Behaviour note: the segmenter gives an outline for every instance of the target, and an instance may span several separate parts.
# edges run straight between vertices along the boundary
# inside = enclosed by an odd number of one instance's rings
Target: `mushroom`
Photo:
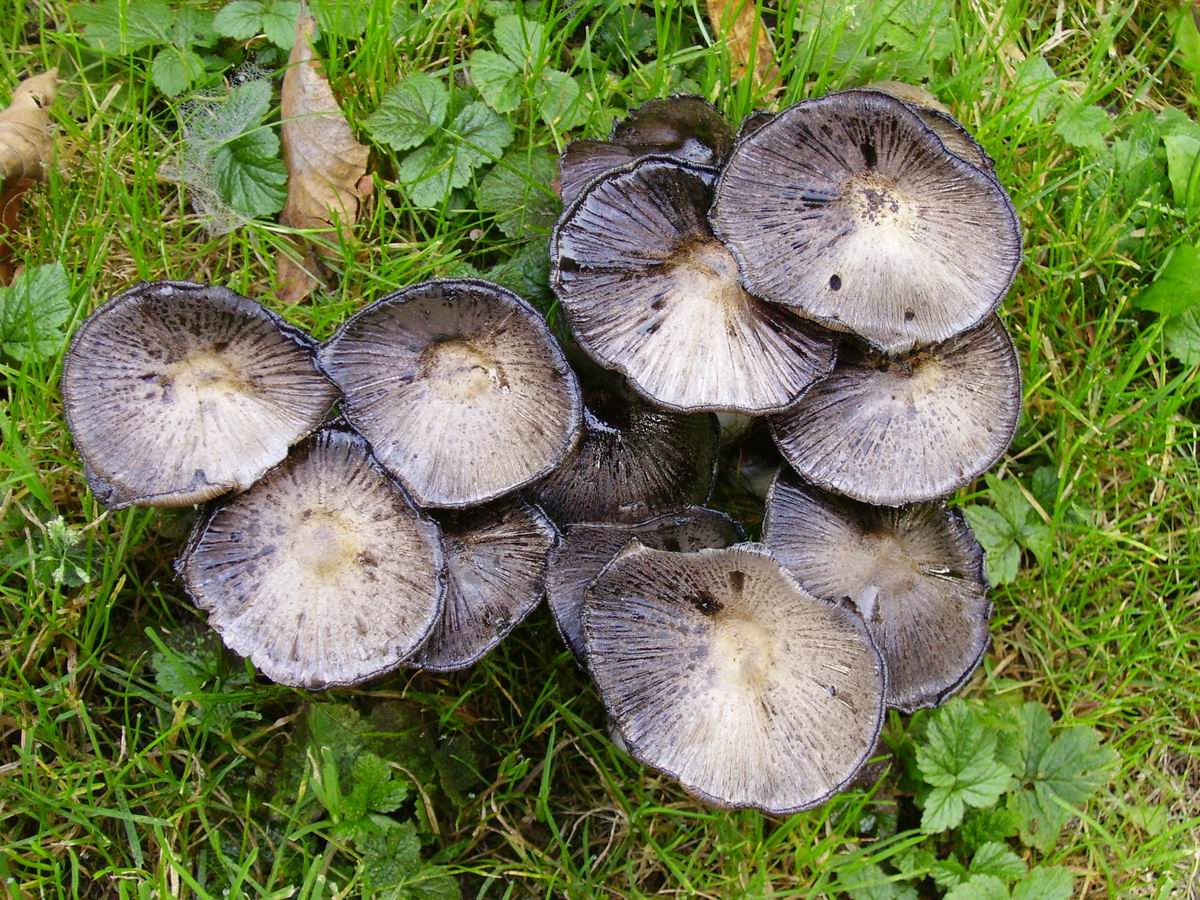
[[[560,219],[551,242],[551,282],[580,344],[600,364],[626,375],[634,389],[659,406],[683,412],[718,411],[764,414],[789,408],[810,385],[830,372],[834,361],[834,336],[783,308],[763,302],[742,289],[734,257],[712,233],[706,217],[716,172],[672,159],[650,157],[595,181]]]
[[[67,421],[93,493],[110,510],[134,505],[176,507],[200,503],[230,491],[243,490],[285,457],[289,448],[317,428],[334,403],[337,392],[315,367],[313,340],[255,302],[224,288],[183,282],[142,283],[112,298],[85,321],[74,337],[65,360],[61,388]]]
[[[888,94],[903,102],[913,110],[925,125],[939,137],[948,151],[988,174],[994,174],[994,161],[968,131],[950,113],[949,109],[928,90],[899,81],[879,81],[864,86],[863,90],[871,90]]]
[[[676,96],[647,101],[626,119],[615,123],[609,141],[581,140],[570,143],[560,157],[560,189],[564,204],[569,205],[591,181],[608,171],[633,162],[645,156],[657,154],[702,165],[719,166],[733,146],[729,126],[717,110],[701,98],[693,96]]]
[[[813,597],[759,544],[741,544],[725,549],[681,554],[647,548],[634,541],[602,571],[585,595],[583,622],[588,664],[608,712],[633,757],[673,777],[701,799],[727,807],[756,807],[775,815],[814,807],[847,785],[873,751],[884,717],[885,667],[860,617],[850,608]]]
[[[720,176],[710,217],[715,231],[736,258],[746,289],[767,300],[792,307],[827,325],[862,336],[886,352],[903,352],[919,344],[943,341],[974,326],[995,309],[1013,281],[1021,256],[1020,229],[1011,203],[1001,186],[990,176],[952,154],[905,103],[877,91],[846,91],[793,105],[737,144]]]
[[[806,485],[793,474],[783,470],[771,488],[762,539],[774,555],[814,595],[830,600],[850,599],[859,610],[886,663],[888,675],[887,703],[905,712],[941,703],[967,681],[979,664],[989,644],[988,625],[992,609],[987,593],[983,551],[960,514],[937,503],[916,504],[898,509],[874,507],[828,494]]]
[[[538,479],[554,469],[574,447],[581,429],[581,399],[576,379],[542,317],[516,294],[492,283],[476,280],[430,281],[389,294],[349,319],[319,352],[319,365],[344,394],[343,408],[346,418],[371,444],[376,458],[402,482],[421,507],[459,508],[486,503]]]
[[[990,316],[980,327],[948,341],[893,357],[845,341],[834,374],[813,387],[794,408],[772,419],[773,432],[780,451],[793,468],[811,483],[864,502],[892,506],[944,497],[983,473],[1000,458],[1013,437],[1021,409],[1021,380],[1018,359],[1011,339],[996,316]]]
[[[480,660],[536,608],[544,593],[547,570],[547,554],[557,541],[557,531],[543,512],[535,506],[517,499],[478,509],[445,512],[440,518],[447,565],[448,582],[443,614],[430,637],[411,662],[416,666],[431,671],[450,671],[465,668]]]
[[[776,113],[769,110],[761,109],[753,111],[745,116],[740,124],[735,136],[735,144],[757,131],[775,117]]]
[[[740,525],[724,513],[696,506],[677,513],[657,517],[635,525],[607,523],[579,523],[566,527],[560,544],[550,552],[546,594],[555,623],[568,648],[582,664],[584,658],[584,645],[580,618],[586,589],[618,552],[635,538],[644,545],[656,549],[688,552],[704,548],[721,548],[746,539]]]
[[[401,489],[371,457],[365,440],[350,432],[326,428],[307,440],[253,487],[210,512],[198,524],[176,567],[190,596],[233,651],[250,658],[262,673],[278,683],[314,688],[356,684],[396,668],[425,642],[442,612],[445,577],[442,547],[437,526],[417,512]]]
[[[636,397],[615,378],[602,376],[584,392],[584,432],[582,440],[564,463],[534,488],[539,503],[558,525],[603,521],[635,523],[694,504],[704,504],[712,491],[718,459],[719,426],[714,415],[683,415],[655,408]]]

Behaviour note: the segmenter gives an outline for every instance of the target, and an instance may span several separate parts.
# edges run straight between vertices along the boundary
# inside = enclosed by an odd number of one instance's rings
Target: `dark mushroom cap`
[[[545,591],[548,553],[557,540],[557,532],[543,511],[520,499],[503,501],[484,508],[444,513],[440,518],[447,565],[448,582],[443,613],[431,636],[411,661],[414,666],[433,671],[450,671],[465,668],[480,660],[536,608]]]
[[[778,560],[814,595],[831,600],[848,599],[856,605],[888,666],[887,704],[907,712],[941,703],[968,680],[979,664],[989,644],[988,625],[993,605],[988,601],[983,551],[960,514],[936,503],[917,504],[897,509],[875,507],[831,495],[806,485],[791,472],[782,471],[768,498],[763,540]]]
[[[364,439],[352,433],[326,428],[293,450],[286,460],[248,490],[218,507],[200,521],[176,567],[188,592],[230,649],[251,659],[262,673],[278,683],[314,688],[355,684],[392,670],[422,646],[441,614],[445,578],[443,554],[437,526],[417,512],[401,489],[371,457]]]
[[[722,550],[674,553],[645,548],[635,541],[606,567],[586,593],[583,620],[589,670],[632,756],[678,779],[688,791],[712,803],[784,814],[818,805],[847,784],[871,754],[884,719],[885,666],[860,617],[852,609],[811,596],[758,544],[741,544]]]
[[[951,115],[950,110],[926,89],[896,81],[881,81],[866,85],[862,90],[872,90],[887,94],[907,104],[918,116],[942,141],[948,151],[974,166],[991,175],[994,171],[994,161],[968,131]]]
[[[230,491],[245,489],[286,456],[288,448],[316,429],[335,401],[336,391],[315,367],[313,340],[262,306],[225,288],[182,282],[142,283],[108,301],[85,321],[74,337],[64,365],[61,388],[66,418],[93,492],[111,510],[134,505],[180,507],[200,503]]]
[[[638,392],[660,406],[680,411],[728,411],[760,414],[788,408],[813,382],[829,373],[834,361],[834,336],[785,309],[763,302],[743,290],[734,258],[711,231],[706,218],[715,172],[665,158],[651,157],[594,182],[560,220],[551,243],[552,283],[580,344],[601,365],[622,372]]]
[[[581,402],[577,381],[542,317],[517,295],[497,285],[477,280],[430,281],[390,294],[350,318],[320,351],[318,364],[344,393],[343,410],[348,420],[369,441],[378,460],[400,479],[421,507],[464,507],[488,502],[536,480],[555,468],[576,444],[581,427]]]
[[[581,663],[585,660],[581,618],[585,591],[605,566],[634,538],[650,548],[680,552],[689,552],[705,548],[721,548],[746,539],[740,525],[724,513],[702,507],[691,507],[681,512],[657,517],[635,525],[604,523],[577,523],[566,528],[559,544],[550,554],[549,571],[546,583],[546,594],[555,623],[566,644]]]
[[[711,494],[718,458],[719,427],[714,416],[706,414],[686,415],[656,409],[614,383],[585,390],[584,436],[574,451],[557,469],[533,488],[540,504],[557,524],[604,521],[635,523],[694,504],[703,504]]]
[[[895,357],[887,357],[861,346],[842,345],[833,375],[813,387],[792,410],[771,419],[775,439],[784,457],[807,481],[864,502],[892,506],[944,497],[989,469],[1002,455],[1014,435],[1021,408],[1021,379],[1018,359],[1010,337],[997,317],[991,316],[978,328],[943,343]]]
[[[740,124],[735,136],[735,144],[757,131],[763,126],[775,118],[776,112],[764,109],[753,111],[745,116]]]
[[[711,216],[714,229],[736,258],[747,289],[768,300],[796,308],[829,326],[854,332],[887,352],[902,352],[917,344],[943,341],[974,326],[996,308],[1011,284],[1021,258],[1020,228],[1010,200],[993,178],[947,151],[941,140],[901,101],[876,91],[848,91],[802,102],[786,110],[737,145],[721,175]]]
[[[570,143],[560,158],[560,186],[564,204],[569,205],[591,181],[605,172],[649,155],[662,155],[702,165],[718,166],[731,150],[732,142],[729,126],[717,110],[701,98],[692,96],[677,96],[647,101],[626,119],[615,123],[609,141],[583,140]]]

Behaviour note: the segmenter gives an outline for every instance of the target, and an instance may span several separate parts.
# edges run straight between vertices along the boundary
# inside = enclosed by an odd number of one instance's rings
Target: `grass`
[[[838,15],[814,37],[790,2],[772,20],[785,88],[774,105],[877,78],[924,76],[991,153],[1025,227],[1026,261],[1002,313],[1021,350],[1027,411],[999,474],[1028,484],[1035,469],[1051,466],[1058,485],[1036,510],[1056,535],[1051,559],[1025,559],[1018,580],[995,591],[994,647],[967,694],[1041,701],[1065,720],[1095,726],[1121,755],[1120,772],[1046,859],[1071,867],[1079,896],[1200,896],[1200,528],[1200,464],[1197,459],[1200,370],[1175,363],[1164,350],[1161,321],[1130,306],[1175,246],[1200,239],[1200,220],[1157,194],[1125,192],[1110,151],[1141,111],[1189,110],[1190,76],[1171,61],[1172,35],[1162,6],[1037,0],[964,0],[933,30],[950,42],[944,54],[882,52],[877,25],[850,29]],[[353,854],[330,832],[299,824],[272,786],[311,696],[246,677],[234,661],[180,696],[156,678],[153,636],[175,648],[203,633],[170,568],[188,524],[187,514],[136,510],[107,515],[87,492],[57,398],[61,358],[0,368],[0,502],[7,543],[40,542],[45,520],[58,513],[82,535],[77,553],[91,581],[68,589],[30,563],[0,573],[0,879],[23,896],[207,896],[211,893],[314,897],[355,890]],[[877,842],[863,818],[893,805],[887,785],[852,791],[821,809],[783,819],[707,809],[611,747],[598,702],[541,611],[477,667],[454,677],[403,672],[342,696],[361,710],[396,700],[422,710],[424,740],[469,744],[472,775],[455,803],[439,795],[420,805],[427,850],[459,876],[466,895],[818,896],[828,891],[845,853],[895,854],[911,831]],[[210,237],[180,190],[157,177],[178,142],[176,109],[148,84],[145,57],[97,58],[72,31],[66,5],[50,0],[0,2],[0,85],[56,64],[65,83],[55,109],[58,161],[7,238],[19,263],[63,262],[72,278],[75,325],[109,295],[139,279],[212,280],[273,304],[273,255],[285,231],[266,220]],[[376,149],[376,200],[354,236],[344,240],[335,290],[283,313],[323,338],[351,311],[397,286],[506,260],[518,247],[477,210],[416,211],[391,179],[396,157]],[[617,109],[685,87],[715,100],[732,119],[767,101],[746,82],[729,85],[729,57],[694,4],[648,4],[650,46],[633,55],[627,29],[616,28],[607,60],[576,52],[586,29],[623,14],[616,2],[580,2],[538,10],[552,37],[544,56]],[[420,70],[447,78],[488,34],[478,3],[433,3],[399,44],[376,26],[357,42],[331,34],[320,47],[350,123],[358,127],[401,73]],[[1099,105],[1109,116],[1107,148],[1073,147],[1058,126],[1076,104]],[[567,135],[535,122],[524,107],[514,115],[519,146],[559,148],[570,136],[604,133],[605,112]],[[1060,78],[1054,105],[1021,78],[1022,60],[1043,54]],[[387,22],[387,3],[373,0],[372,21]],[[982,482],[959,499],[988,502]]]

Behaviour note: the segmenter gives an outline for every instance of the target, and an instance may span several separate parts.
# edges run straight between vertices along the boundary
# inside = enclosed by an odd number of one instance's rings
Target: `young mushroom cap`
[[[721,175],[711,216],[714,229],[736,258],[747,290],[768,300],[796,308],[827,325],[856,333],[887,352],[902,352],[918,344],[945,340],[977,324],[998,305],[1014,278],[1021,256],[1020,228],[1010,200],[995,179],[946,150],[942,142],[905,103],[876,91],[848,91],[796,104],[738,143]]]
[[[517,498],[478,509],[448,512],[440,517],[447,567],[448,582],[443,613],[428,640],[411,661],[414,666],[431,671],[450,671],[465,668],[480,660],[534,610],[544,594],[547,570],[547,555],[557,538],[555,527],[540,509]]]
[[[583,622],[589,670],[632,756],[678,779],[688,791],[712,803],[784,814],[816,806],[848,783],[871,754],[884,719],[885,666],[860,617],[852,609],[811,596],[758,544],[741,544],[722,550],[675,553],[645,548],[635,541],[606,567],[586,593]]]
[[[715,172],[662,157],[651,157],[595,181],[558,222],[551,245],[552,285],[583,348],[601,365],[624,373],[638,392],[660,406],[680,411],[723,411],[761,414],[788,408],[812,383],[830,372],[834,359],[833,335],[785,309],[761,301],[743,289],[734,257],[713,235],[707,220]]]
[[[891,358],[868,349],[843,343],[833,375],[813,387],[792,410],[771,419],[776,442],[790,465],[811,483],[867,503],[892,506],[944,497],[989,469],[1002,455],[1014,435],[1021,408],[1021,377],[1014,345],[998,318],[992,315],[978,328],[943,343]]]
[[[745,535],[738,523],[722,512],[697,506],[673,514],[663,515],[635,525],[607,523],[577,523],[566,528],[558,546],[551,551],[546,588],[547,599],[558,630],[577,660],[584,661],[584,646],[581,618],[585,592],[604,567],[633,539],[651,548],[676,552],[689,552],[705,548],[721,548],[745,540]]]
[[[65,361],[61,387],[66,418],[93,492],[111,510],[134,505],[179,507],[200,503],[230,491],[245,489],[286,456],[288,448],[316,429],[335,401],[336,390],[315,367],[313,340],[258,304],[225,288],[182,282],[142,283],[110,300],[86,320],[75,335]]]
[[[348,431],[325,429],[303,443],[253,487],[214,510],[199,523],[176,567],[190,596],[233,651],[250,658],[262,673],[278,683],[314,688],[354,684],[392,670],[422,646],[441,614],[445,578],[442,548],[437,526],[418,513],[400,488],[371,457],[364,439]]]
[[[585,391],[584,436],[560,467],[533,488],[539,503],[557,524],[604,521],[635,523],[694,504],[704,504],[712,491],[718,459],[719,427],[714,416],[705,414],[687,415],[656,409],[613,381],[602,386],[591,386]]]
[[[716,109],[701,98],[690,95],[647,101],[625,120],[615,123],[609,141],[581,140],[570,143],[560,158],[560,191],[564,204],[569,205],[591,181],[608,171],[650,155],[662,155],[702,165],[716,166],[722,162],[732,147],[732,140],[728,124]]]
[[[576,379],[542,317],[519,296],[497,285],[477,280],[430,281],[390,294],[350,318],[321,350],[318,363],[344,394],[343,409],[348,421],[370,442],[377,459],[400,479],[420,506],[457,508],[481,504],[516,490],[552,471],[575,446],[581,427],[581,400]]]
[[[916,504],[898,509],[875,507],[821,492],[785,471],[776,480],[769,496],[762,540],[776,557],[814,595],[831,600],[848,599],[856,605],[888,666],[887,704],[907,712],[939,704],[965,683],[979,664],[989,644],[988,625],[993,605],[988,601],[983,551],[960,514],[936,503]]]

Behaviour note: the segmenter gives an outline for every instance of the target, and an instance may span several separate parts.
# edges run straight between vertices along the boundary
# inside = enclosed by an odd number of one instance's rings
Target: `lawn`
[[[183,77],[153,63],[168,38],[88,43],[88,13],[56,0],[0,2],[0,108],[22,77],[58,67],[53,164],[0,236],[16,269],[60,263],[68,278],[60,328],[38,352],[0,352],[0,875],[15,896],[647,896],[915,896],[1005,897],[1026,870],[1065,872],[1075,896],[1200,897],[1200,321],[1200,36],[1168,4],[1030,0],[891,0],[878,4],[764,3],[779,81],[746,77],[700,3],[476,2],[313,4],[322,29],[314,45],[352,129],[371,150],[372,196],[358,225],[339,236],[328,285],[294,306],[275,298],[275,253],[292,239],[273,214],[235,206],[197,160],[196,119],[233,84],[265,76],[276,89],[260,130],[278,125],[278,84],[285,62],[257,5],[244,39],[176,28]],[[1014,443],[991,478],[961,491],[954,503],[996,509],[1016,525],[987,541],[995,586],[992,648],[958,705],[979,756],[994,764],[1013,720],[1043,708],[1093,784],[1049,841],[1025,839],[1021,788],[1015,781],[944,830],[921,829],[930,794],[920,763],[951,716],[891,717],[873,777],[819,809],[785,818],[707,808],[611,745],[601,704],[541,609],[474,668],[449,676],[403,670],[364,687],[321,694],[274,686],[219,648],[171,570],[193,513],[136,509],[108,514],[89,492],[64,423],[58,389],[66,337],[104,299],[141,279],[211,280],[259,300],[323,340],[351,312],[389,291],[433,277],[476,274],[511,285],[558,322],[546,283],[547,230],[557,212],[550,160],[575,136],[604,137],[613,119],[648,98],[697,92],[731,118],[883,78],[924,84],[979,138],[1016,207],[1024,230],[1024,263],[1001,314],[1021,354],[1026,406]],[[414,147],[456,153],[454,110],[481,100],[482,51],[512,59],[496,21],[514,14],[545,26],[500,94],[484,83],[482,99],[512,136],[478,158],[454,187],[412,177]],[[390,87],[424,72],[449,94],[451,114],[406,143],[370,123]],[[1005,875],[973,881],[954,872],[986,843],[1004,850]],[[762,510],[732,483],[717,498],[755,534]],[[126,21],[162,21],[161,0],[127,0]],[[492,171],[519,189],[514,202],[482,187]],[[185,163],[192,185],[168,179]],[[1138,298],[1166,270],[1156,294]]]

